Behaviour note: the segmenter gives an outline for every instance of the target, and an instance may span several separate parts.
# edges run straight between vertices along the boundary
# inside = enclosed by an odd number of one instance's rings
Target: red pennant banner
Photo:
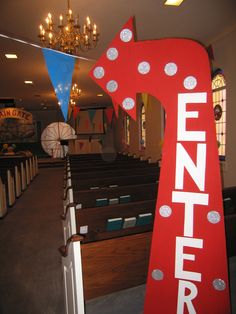
[[[74,106],[73,111],[73,116],[75,120],[77,116],[80,111],[80,108],[78,106]]]
[[[113,108],[106,108],[105,111],[106,116],[109,123],[110,124],[111,124],[114,110]]]
[[[90,75],[104,90],[108,91],[115,104],[121,104],[122,109],[133,118],[136,119],[136,93],[143,92],[153,95],[162,103],[167,114],[164,142],[162,156],[162,165],[159,184],[147,283],[144,314],[185,314],[189,313],[230,314],[229,288],[221,181],[213,109],[211,83],[211,73],[208,55],[205,48],[194,40],[178,39],[149,40],[134,42],[133,20],[129,19],[91,71]]]
[[[112,99],[115,114],[116,117],[118,117],[119,104],[117,103],[113,100]]]
[[[82,149],[84,145],[84,143],[83,142],[79,142],[80,151]]]

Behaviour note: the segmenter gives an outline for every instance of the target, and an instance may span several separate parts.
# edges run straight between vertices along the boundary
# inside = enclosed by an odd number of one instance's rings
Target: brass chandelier
[[[76,100],[78,100],[82,93],[81,88],[80,90],[77,84],[78,83],[74,83],[72,86],[70,96],[70,102],[71,106],[75,106],[76,104]]]
[[[68,12],[64,18],[62,14],[59,17],[59,24],[56,29],[50,12],[46,19],[46,28],[41,24],[39,27],[39,36],[42,46],[45,47],[61,51],[70,54],[78,55],[79,51],[86,51],[93,48],[97,45],[99,35],[96,24],[92,25],[89,17],[87,17],[86,22],[81,29],[79,22],[79,15],[74,16],[71,9],[70,4],[70,0],[67,0],[68,8]]]
[[[82,92],[81,89],[80,90],[77,84],[78,83],[75,83],[72,85],[71,92],[71,98],[76,99],[78,99],[81,95]]]

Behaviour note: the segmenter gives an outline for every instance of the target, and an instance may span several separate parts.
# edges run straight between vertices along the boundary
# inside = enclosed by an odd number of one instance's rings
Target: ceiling
[[[77,103],[82,107],[107,106],[111,104],[110,98],[89,78],[88,73],[94,63],[104,51],[116,34],[131,16],[136,17],[137,40],[156,39],[167,37],[180,37],[196,39],[207,45],[212,42],[221,34],[236,26],[236,0],[185,0],[180,7],[163,6],[164,0],[120,0],[116,1],[106,0],[71,0],[71,7],[74,13],[80,13],[80,23],[83,24],[87,15],[96,23],[101,34],[98,46],[94,49],[80,55],[91,60],[86,61],[77,59],[72,83],[77,83],[82,90],[82,95]],[[17,106],[30,110],[53,109],[58,108],[57,100],[50,80],[41,49],[9,39],[0,37],[0,98],[14,98]],[[0,34],[38,44],[38,25],[42,22],[50,11],[56,22],[60,13],[65,13],[67,9],[67,0],[0,0]],[[17,60],[6,60],[4,53],[15,53],[19,56]],[[31,86],[24,84],[24,80],[31,80],[35,83]],[[104,97],[97,97],[97,94],[103,92]]]

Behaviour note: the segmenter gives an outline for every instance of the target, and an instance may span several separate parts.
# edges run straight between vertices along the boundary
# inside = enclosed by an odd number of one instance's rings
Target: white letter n
[[[205,187],[205,179],[206,157],[206,144],[201,143],[203,144],[198,143],[197,146],[197,157],[196,166],[185,149],[181,143],[177,143],[176,152],[176,164],[175,185],[175,189],[183,189],[184,175],[184,169],[185,167],[191,177],[198,187],[200,191],[204,191]]]

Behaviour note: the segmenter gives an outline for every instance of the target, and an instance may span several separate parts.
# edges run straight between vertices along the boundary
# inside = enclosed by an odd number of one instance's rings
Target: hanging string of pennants
[[[65,121],[67,120],[67,116],[70,96],[71,85],[72,81],[72,77],[74,69],[75,60],[78,59],[89,61],[95,61],[95,60],[73,55],[69,55],[65,53],[46,48],[44,48],[37,44],[4,34],[0,33],[0,37],[8,39],[37,48],[42,50],[45,60],[50,78],[53,86],[64,117]],[[76,110],[73,110],[73,115],[77,115],[79,111],[78,107]]]
[[[79,106],[69,107],[70,94],[72,81],[72,76],[74,71],[75,63],[75,59],[80,59],[88,61],[95,61],[95,60],[68,54],[50,49],[41,47],[41,46],[21,39],[3,34],[0,33],[0,37],[8,39],[37,48],[42,50],[45,61],[51,81],[59,103],[61,108],[62,113],[65,121],[70,118],[72,113],[74,119],[77,119],[77,124],[79,124],[79,119],[78,115],[80,111]],[[116,118],[118,115],[118,104],[113,103],[114,108],[108,108],[104,109],[105,114],[108,124],[112,124],[113,113],[115,112]],[[89,121],[92,125],[96,113],[96,109],[88,109],[89,119],[86,123],[87,127],[89,126]]]
[[[78,115],[78,114],[80,111],[80,110],[79,106],[74,106],[73,109],[73,115],[74,119],[76,119]]]
[[[68,106],[70,98],[70,94],[72,81],[72,75],[74,70],[75,60],[72,56],[62,54],[58,54],[56,51],[45,48],[43,48],[43,52],[49,75],[52,83],[60,105],[65,120],[65,122],[67,118]]]
[[[91,123],[93,123],[94,118],[96,113],[96,109],[89,109],[88,112],[89,118]]]
[[[110,124],[111,124],[113,116],[114,109],[112,108],[106,108],[105,110],[105,114],[107,119],[109,123]]]

